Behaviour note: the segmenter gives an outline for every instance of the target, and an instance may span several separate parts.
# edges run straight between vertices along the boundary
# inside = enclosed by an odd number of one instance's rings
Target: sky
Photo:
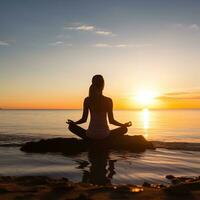
[[[77,109],[82,108],[83,99],[87,96],[92,76],[96,74],[103,74],[105,81],[104,95],[113,98],[114,108],[119,109],[137,109],[145,106],[156,109],[193,108],[200,108],[200,13],[200,0],[170,0],[166,1],[156,0],[83,0],[0,0],[0,107],[10,109]],[[136,97],[141,92],[155,95],[154,102],[147,105],[137,102]]]

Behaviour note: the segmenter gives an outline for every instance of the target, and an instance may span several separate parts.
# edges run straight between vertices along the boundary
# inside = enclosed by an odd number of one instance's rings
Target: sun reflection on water
[[[150,114],[148,109],[146,108],[142,110],[142,119],[144,132],[144,136],[147,140],[148,136],[149,122]]]

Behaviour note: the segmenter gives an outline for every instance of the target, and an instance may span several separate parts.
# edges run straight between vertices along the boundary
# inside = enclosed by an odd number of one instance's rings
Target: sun
[[[151,105],[155,103],[156,96],[158,96],[155,94],[157,93],[152,90],[142,90],[138,92],[135,96],[135,101],[139,104],[143,106],[147,106]]]

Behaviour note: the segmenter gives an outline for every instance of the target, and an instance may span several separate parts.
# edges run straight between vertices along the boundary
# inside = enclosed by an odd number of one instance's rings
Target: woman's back
[[[110,132],[109,127],[107,121],[107,115],[109,107],[109,98],[102,95],[97,99],[96,100],[90,97],[87,97],[86,100],[90,114],[90,121],[88,129],[86,133],[86,134],[88,137],[96,139],[100,139],[104,138],[108,136]]]

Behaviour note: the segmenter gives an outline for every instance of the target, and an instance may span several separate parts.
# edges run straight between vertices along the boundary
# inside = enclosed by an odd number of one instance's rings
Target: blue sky
[[[75,101],[78,108],[81,104],[81,100],[87,93],[91,78],[96,72],[104,75],[107,85],[105,93],[119,99],[126,98],[142,88],[155,89],[161,93],[197,90],[199,86],[199,79],[200,69],[199,65],[200,35],[200,0],[180,0],[176,1],[144,0],[137,1],[131,0],[88,1],[48,0],[0,0],[0,89],[3,96],[0,100],[0,104],[4,107],[24,107],[32,107],[33,104],[42,105],[51,98],[51,106],[66,102],[66,107],[71,107]],[[16,103],[10,103],[14,97]]]
[[[200,17],[199,11],[200,1],[159,1],[161,0],[141,1],[128,0],[122,1],[94,1],[96,0],[88,1],[60,1],[44,0],[40,1],[26,0],[19,0],[13,1],[9,0],[1,1],[0,11],[1,39],[13,44],[13,48],[17,47],[21,49],[31,48],[32,50],[45,48],[46,43],[57,40],[56,36],[67,34],[63,29],[63,27],[74,23],[79,23],[92,25],[100,29],[104,29],[115,32],[120,37],[116,39],[129,39],[130,36],[143,39],[143,37],[147,37],[151,38],[153,34],[171,24],[196,24]],[[78,42],[83,42],[82,40],[89,40],[89,41],[97,39],[92,35],[87,36],[83,35],[82,39],[80,35],[75,35],[75,38],[71,38],[71,40],[75,39]],[[68,30],[68,35],[73,34]]]

